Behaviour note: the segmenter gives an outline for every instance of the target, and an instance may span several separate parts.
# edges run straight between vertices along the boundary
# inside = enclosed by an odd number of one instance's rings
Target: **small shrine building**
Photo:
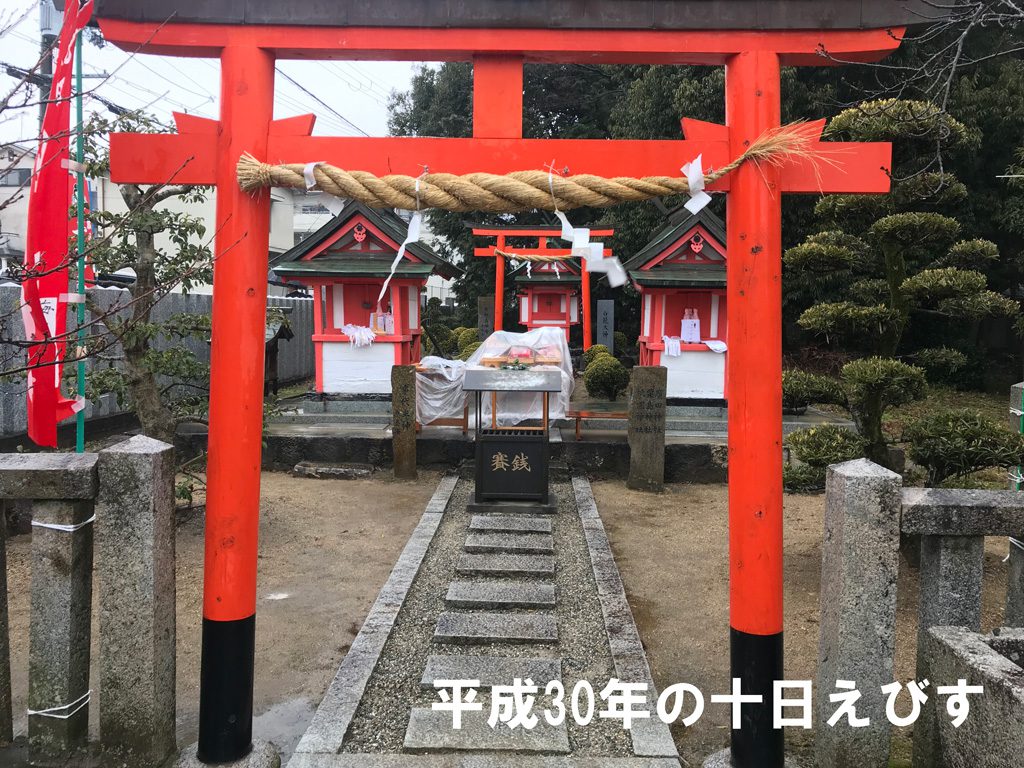
[[[639,338],[639,364],[668,368],[667,397],[677,399],[726,400],[727,315],[725,231],[723,221],[706,208],[694,216],[681,207],[670,215],[669,224],[624,265],[631,281],[641,297],[641,332]]]
[[[579,324],[581,320],[580,310],[581,266],[578,259],[559,261],[523,264],[511,272],[518,300],[519,322],[529,330],[541,327],[557,327],[563,329],[568,340],[571,326]]]
[[[420,300],[428,278],[434,273],[450,280],[462,274],[460,269],[436,254],[428,245],[417,241],[409,244],[378,306],[378,297],[408,230],[408,224],[392,211],[372,209],[354,201],[348,201],[339,214],[314,233],[271,261],[270,268],[283,280],[303,285],[311,290],[314,303],[314,342],[316,366],[316,391],[324,393],[365,394],[390,394],[392,366],[417,363],[421,356]]]

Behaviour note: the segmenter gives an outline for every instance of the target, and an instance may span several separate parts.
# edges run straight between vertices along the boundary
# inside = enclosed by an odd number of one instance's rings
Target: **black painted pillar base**
[[[773,728],[773,681],[783,679],[783,634],[755,635],[731,629],[731,678],[740,678],[742,695],[762,695],[762,704],[744,704],[741,711],[741,728],[731,732],[731,757],[734,768],[784,768],[784,730]]]
[[[203,618],[199,726],[199,738],[196,757],[204,764],[230,763],[245,757],[252,749],[252,722],[254,667],[255,615],[234,621],[216,621]]]

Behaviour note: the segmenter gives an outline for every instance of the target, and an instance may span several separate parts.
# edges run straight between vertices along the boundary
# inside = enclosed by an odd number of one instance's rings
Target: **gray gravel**
[[[551,488],[559,503],[554,529],[556,566],[557,612],[559,639],[557,643],[533,643],[523,646],[501,643],[456,647],[431,643],[437,617],[446,610],[444,599],[450,581],[487,581],[488,577],[456,576],[454,563],[462,552],[472,515],[465,510],[473,489],[473,481],[462,479],[453,492],[445,516],[411,588],[357,710],[342,747],[344,753],[401,753],[412,706],[428,707],[437,700],[437,691],[423,690],[419,684],[429,655],[494,655],[510,658],[562,658],[562,680],[568,697],[575,684],[583,678],[595,688],[595,698],[614,673],[601,609],[571,485],[555,481]],[[567,723],[571,755],[583,757],[631,757],[631,739],[619,721],[595,716],[588,726],[579,726],[568,716]],[[478,697],[489,712],[489,693],[479,692]],[[539,715],[546,703],[540,696],[533,709]],[[517,613],[533,613],[537,610],[521,609]],[[604,705],[598,697],[596,711]],[[533,681],[541,687],[549,681]]]

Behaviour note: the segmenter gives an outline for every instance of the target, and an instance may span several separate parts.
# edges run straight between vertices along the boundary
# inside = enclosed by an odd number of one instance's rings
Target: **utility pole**
[[[41,53],[42,59],[39,71],[41,76],[39,87],[39,124],[41,129],[49,96],[50,83],[52,78],[52,47],[60,29],[62,17],[54,5],[53,0],[39,0],[40,27],[41,37]]]

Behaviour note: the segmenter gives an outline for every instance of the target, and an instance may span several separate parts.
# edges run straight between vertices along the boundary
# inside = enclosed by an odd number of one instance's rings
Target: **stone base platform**
[[[229,763],[219,763],[220,768],[280,768],[281,760],[276,748],[270,743],[259,741],[253,741],[252,751],[246,756],[240,760]],[[207,764],[199,761],[196,754],[198,745],[193,744],[183,749],[174,765],[174,768],[207,768]]]
[[[731,750],[727,748],[718,752],[714,753],[706,759],[703,764],[703,768],[733,768],[733,764],[731,760]],[[806,768],[801,764],[787,757],[784,762],[785,768]]]

